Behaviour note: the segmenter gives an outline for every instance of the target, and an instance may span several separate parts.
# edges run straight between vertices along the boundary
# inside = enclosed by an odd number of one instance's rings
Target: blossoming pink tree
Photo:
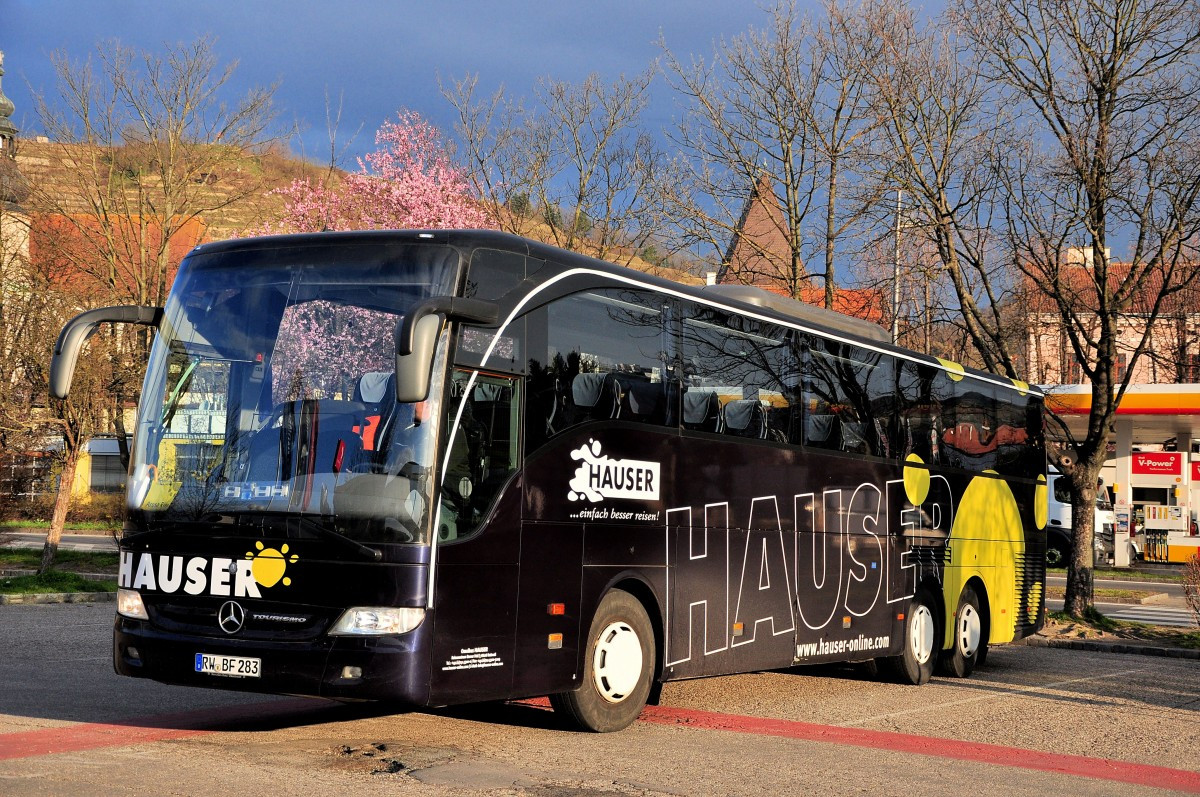
[[[414,112],[401,110],[394,121],[386,121],[377,132],[375,142],[381,148],[359,159],[359,171],[346,177],[340,186],[330,187],[302,178],[277,192],[285,198],[285,214],[276,222],[257,232],[264,233],[303,232],[330,230],[413,228],[494,228],[497,224],[474,195],[464,172],[452,164],[438,130]]]
[[[438,131],[414,112],[400,111],[395,121],[386,121],[376,134],[378,149],[359,161],[360,171],[349,175],[339,186],[331,187],[302,178],[277,192],[285,198],[285,212],[278,221],[254,232],[258,234],[400,228],[472,228],[496,226],[482,204],[475,199],[464,172],[452,165]],[[356,374],[391,368],[393,317],[364,308],[337,307],[321,300],[289,308],[283,319],[273,365],[275,373],[275,401],[351,395]]]

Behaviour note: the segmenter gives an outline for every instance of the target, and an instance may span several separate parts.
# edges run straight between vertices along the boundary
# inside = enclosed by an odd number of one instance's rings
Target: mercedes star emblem
[[[225,633],[230,634],[234,634],[241,630],[244,624],[246,617],[245,609],[238,603],[234,601],[227,601],[220,608],[218,615],[218,624]]]

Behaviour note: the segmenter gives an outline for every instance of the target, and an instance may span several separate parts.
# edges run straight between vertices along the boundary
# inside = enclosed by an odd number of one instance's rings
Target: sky
[[[293,153],[323,162],[328,160],[327,95],[342,106],[338,142],[349,145],[342,167],[354,167],[353,157],[373,149],[374,131],[401,108],[414,110],[450,134],[454,112],[437,84],[477,73],[485,95],[502,86],[512,96],[531,97],[539,77],[578,82],[595,72],[606,82],[643,72],[661,52],[660,35],[677,57],[711,56],[715,43],[766,23],[763,3],[747,0],[592,0],[576,4],[521,0],[198,0],[0,0],[0,50],[5,53],[2,90],[17,107],[12,120],[24,138],[41,133],[31,91],[52,99],[57,94],[50,53],[63,52],[76,62],[94,55],[97,46],[115,39],[134,49],[161,52],[165,43],[190,43],[205,35],[213,37],[219,63],[239,63],[230,87],[232,99],[253,87],[279,83],[274,99],[282,124],[298,126],[302,134],[289,142]],[[676,115],[676,106],[660,75],[644,124],[664,130]]]

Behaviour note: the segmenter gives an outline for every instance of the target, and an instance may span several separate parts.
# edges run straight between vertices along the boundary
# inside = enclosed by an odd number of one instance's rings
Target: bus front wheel
[[[920,685],[927,683],[931,678],[938,653],[937,641],[941,638],[937,604],[929,591],[922,589],[911,599],[904,621],[904,639],[901,654],[885,659],[887,666],[901,683]]]
[[[646,704],[652,684],[655,656],[654,632],[643,605],[629,593],[614,589],[603,598],[591,623],[584,662],[583,682],[577,690],[552,695],[550,699],[555,711],[569,718],[582,729],[598,732],[618,731],[630,725],[639,715]]]

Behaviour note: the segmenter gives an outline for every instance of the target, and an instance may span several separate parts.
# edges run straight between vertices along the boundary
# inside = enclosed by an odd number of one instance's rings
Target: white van
[[[1054,469],[1047,474],[1048,484],[1047,544],[1046,555],[1047,567],[1064,567],[1070,551],[1072,534],[1072,509],[1069,481]],[[1095,562],[1102,563],[1112,559],[1114,548],[1115,514],[1106,488],[1101,480],[1097,491],[1095,511],[1094,546]]]

